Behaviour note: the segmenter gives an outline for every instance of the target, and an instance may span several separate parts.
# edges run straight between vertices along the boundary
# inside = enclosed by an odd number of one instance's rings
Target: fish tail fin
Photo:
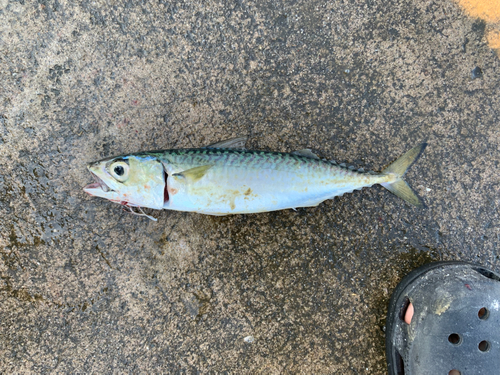
[[[409,203],[418,207],[422,207],[423,203],[407,183],[402,178],[408,169],[416,160],[421,154],[427,145],[426,143],[422,143],[411,149],[381,172],[384,174],[392,174],[396,176],[395,181],[390,183],[387,182],[380,184],[397,196]]]

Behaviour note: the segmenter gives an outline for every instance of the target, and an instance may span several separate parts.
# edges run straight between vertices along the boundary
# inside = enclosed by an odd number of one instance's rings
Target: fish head
[[[156,157],[145,155],[129,155],[105,159],[96,162],[90,163],[87,167],[95,179],[95,183],[86,186],[83,190],[92,196],[101,197],[120,204],[158,209],[163,209],[166,183],[166,177],[162,163]]]

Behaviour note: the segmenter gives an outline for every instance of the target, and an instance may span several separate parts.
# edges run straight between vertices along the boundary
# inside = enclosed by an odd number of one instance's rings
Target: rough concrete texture
[[[414,267],[438,259],[469,260],[499,270],[499,158],[500,70],[499,58],[486,42],[486,21],[471,18],[451,0],[279,1],[84,1],[78,4],[64,0],[0,0],[0,372],[5,373],[248,373],[385,374],[384,330],[388,298],[400,279]],[[153,212],[158,222],[124,213],[118,205],[86,195],[81,188],[92,181],[85,163],[116,154],[162,148],[196,147],[241,135],[249,135],[249,148],[287,152],[308,147],[321,156],[378,171],[414,145],[426,140],[430,145],[406,176],[428,207],[415,209],[379,186],[355,192],[311,208],[261,214],[217,217],[167,211]]]

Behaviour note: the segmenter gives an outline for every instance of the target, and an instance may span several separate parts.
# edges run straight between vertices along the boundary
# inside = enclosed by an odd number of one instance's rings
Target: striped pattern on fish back
[[[178,149],[148,152],[143,154],[155,156],[163,162],[181,167],[190,168],[197,166],[210,164],[216,167],[231,167],[252,169],[295,170],[308,170],[309,173],[316,173],[320,174],[331,173],[336,173],[350,175],[355,175],[363,172],[340,166],[334,163],[291,153],[273,152],[235,149],[199,148],[197,149]]]

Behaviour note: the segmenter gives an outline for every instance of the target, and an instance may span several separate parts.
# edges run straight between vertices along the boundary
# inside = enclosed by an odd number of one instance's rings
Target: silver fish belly
[[[316,206],[323,201],[348,192],[375,184],[388,181],[388,176],[364,174],[317,159],[293,154],[238,150],[205,149],[207,150],[194,150],[170,151],[158,156],[162,162],[168,175],[167,182],[168,200],[164,205],[165,209],[197,212],[214,215],[219,215],[264,212],[292,208]],[[182,173],[201,166],[208,166],[201,179],[194,179]]]

